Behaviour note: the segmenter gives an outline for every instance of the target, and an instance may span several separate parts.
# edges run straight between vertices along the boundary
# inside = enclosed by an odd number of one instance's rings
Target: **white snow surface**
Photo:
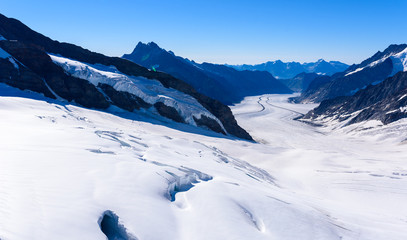
[[[407,46],[406,49],[395,55],[391,56],[391,57],[393,64],[393,71],[391,75],[392,76],[398,72],[401,71],[407,71]]]
[[[218,122],[219,125],[223,127],[222,123],[212,114],[200,104],[198,102],[195,98],[174,89],[165,88],[159,81],[155,80],[147,79],[143,77],[128,76],[120,72],[113,66],[106,66],[99,64],[93,65],[84,63],[59,56],[51,54],[49,54],[53,62],[64,68],[65,71],[71,75],[88,81],[96,86],[100,83],[106,84],[112,86],[115,90],[128,92],[141,98],[148,103],[153,104],[157,102],[162,102],[168,106],[174,107],[184,119],[186,123],[196,126],[193,116],[199,119],[203,115]]]
[[[260,143],[255,143],[228,138],[193,126],[181,125],[189,129],[179,129],[176,123],[159,124],[142,115],[133,114],[122,117],[108,113],[86,109],[56,101],[50,101],[0,85],[0,153],[0,236],[1,240],[38,239],[106,239],[98,224],[98,220],[107,209],[113,211],[130,234],[141,240],[257,239],[296,240],[364,239],[407,240],[407,165],[406,158],[407,146],[392,138],[378,139],[381,133],[356,135],[315,127],[291,119],[315,106],[304,104],[295,105],[287,102],[288,95],[268,95],[248,98],[232,108],[239,122]],[[189,190],[176,193],[174,201],[170,198],[175,186],[179,187],[190,182],[195,182]]]
[[[393,68],[392,73],[388,76],[390,77],[396,74],[397,72],[402,71],[407,71],[407,46],[404,50],[398,53],[394,54],[387,55],[382,58],[371,63],[365,66],[348,73],[344,76],[347,76],[356,73],[363,70],[363,69],[368,68],[374,67],[376,65],[385,61],[386,59],[391,58],[393,64]]]

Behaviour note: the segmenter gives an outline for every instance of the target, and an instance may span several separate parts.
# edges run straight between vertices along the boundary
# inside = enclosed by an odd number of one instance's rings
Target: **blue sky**
[[[311,0],[307,1],[291,0],[174,0],[69,0],[62,1],[52,0],[0,0],[1,13],[9,17],[16,18],[35,30],[56,40],[70,42],[110,56],[119,56],[131,52],[139,41],[146,42],[153,41],[165,49],[174,51],[178,55],[198,61],[235,64],[250,63],[259,63],[271,60],[310,62],[323,58],[327,60],[338,60],[350,64],[359,62],[393,43],[407,43],[406,18],[407,0]]]

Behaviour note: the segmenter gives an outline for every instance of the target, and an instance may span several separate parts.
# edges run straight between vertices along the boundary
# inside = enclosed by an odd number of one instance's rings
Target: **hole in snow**
[[[137,238],[128,233],[127,233],[126,229],[123,224],[122,225],[119,221],[119,217],[113,212],[109,210],[108,210],[103,213],[104,214],[100,217],[98,222],[102,232],[105,234],[108,240],[137,240]]]
[[[179,192],[185,192],[191,189],[196,184],[202,181],[207,181],[212,180],[212,177],[206,174],[199,171],[187,168],[180,168],[179,170],[186,173],[186,174],[182,176],[178,176],[173,173],[166,171],[167,173],[173,177],[173,181],[172,179],[169,184],[168,189],[166,196],[171,202],[175,201],[175,195]]]

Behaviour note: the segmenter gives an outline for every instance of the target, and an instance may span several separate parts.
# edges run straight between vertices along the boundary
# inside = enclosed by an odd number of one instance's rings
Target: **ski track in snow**
[[[106,235],[132,239],[280,239],[284,240],[313,239],[327,240],[334,239],[407,239],[407,164],[405,160],[407,145],[390,138],[380,139],[382,132],[347,132],[318,127],[293,120],[316,105],[292,104],[287,102],[289,95],[263,95],[246,99],[232,108],[240,125],[249,131],[259,144],[221,136],[199,129],[189,133],[177,130],[177,125],[168,127],[155,124],[141,114],[136,120],[120,118],[111,114],[69,105],[11,96],[0,98],[0,125],[2,132],[0,139],[0,239],[106,239]]]

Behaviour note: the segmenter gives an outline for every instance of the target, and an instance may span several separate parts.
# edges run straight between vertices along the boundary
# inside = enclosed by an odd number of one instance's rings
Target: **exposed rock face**
[[[195,117],[193,117],[194,120],[198,126],[206,127],[211,130],[215,132],[216,132],[220,133],[225,134],[225,133],[220,125],[213,119],[207,117],[203,115],[201,115],[199,119]]]
[[[295,99],[295,101],[304,103],[309,102],[320,102],[327,99],[331,99],[340,96],[349,96],[354,94],[359,90],[365,88],[367,85],[379,83],[388,77],[397,72],[393,61],[398,60],[391,57],[403,51],[407,48],[407,44],[402,44],[400,45],[390,45],[385,51],[377,53],[370,58],[357,65],[350,66],[346,71],[334,74],[331,78],[322,80],[318,78],[310,86],[301,96]]]
[[[139,97],[134,95],[127,92],[119,91],[115,90],[112,86],[105,84],[103,84],[99,83],[98,86],[109,98],[112,103],[117,106],[123,109],[127,110],[131,112],[137,109],[138,110],[141,108],[147,108],[151,107],[151,104],[147,103],[142,99]]]
[[[293,91],[296,92],[301,92],[308,88],[308,87],[312,81],[314,81],[317,77],[321,77],[322,76],[315,73],[306,73],[304,72],[297,75],[293,78],[289,79],[277,79],[284,84]]]
[[[355,95],[351,96],[340,97],[324,101],[316,108],[305,115],[302,119],[314,120],[317,118],[332,118],[341,121],[349,120],[347,124],[351,124],[367,120],[379,120],[386,124],[399,120],[399,119],[407,117],[407,72],[399,72],[399,73],[374,86],[370,85],[364,89],[357,92]]]
[[[55,96],[50,92],[45,83],[43,79],[25,67],[20,64],[21,63],[16,62],[18,69],[7,59],[0,59],[0,82],[5,83],[13,87],[20,88],[18,89],[24,90],[29,89],[36,92],[43,93],[47,97],[55,99]]]
[[[228,107],[217,101],[199,93],[191,86],[184,82],[168,74],[160,72],[154,72],[125,59],[114,57],[108,57],[82,48],[71,44],[54,41],[32,30],[17,20],[6,17],[0,14],[0,35],[4,37],[8,41],[0,41],[0,46],[28,68],[32,72],[44,79],[51,89],[59,96],[69,101],[74,101],[86,107],[98,108],[103,109],[109,107],[109,102],[101,92],[95,86],[84,80],[66,75],[61,67],[57,66],[52,62],[47,53],[58,54],[65,57],[92,64],[99,64],[116,67],[120,72],[132,76],[140,76],[150,79],[155,79],[159,81],[167,88],[173,88],[192,96],[211,113],[221,121],[228,133],[237,137],[245,139],[252,140],[251,136],[237,124],[231,111]],[[52,93],[44,87],[44,84],[35,85],[28,82],[21,84],[14,83],[14,86],[19,85],[24,89],[28,89],[44,93],[44,95],[52,97]],[[119,96],[124,98],[129,97],[119,93],[113,94],[110,91],[112,98],[124,105],[122,101],[117,99]],[[7,82],[3,78],[2,82]],[[28,80],[38,82],[38,80]],[[124,106],[130,109],[130,106]]]
[[[291,93],[292,91],[275,79],[270,73],[263,71],[238,71],[228,66],[207,63],[199,64],[175,55],[171,52],[165,50],[161,48],[153,42],[146,44],[140,42],[131,54],[126,54],[122,57],[130,60],[145,67],[168,73],[184,81],[191,85],[200,93],[216,99],[225,104],[230,104],[239,102],[247,96],[269,93]]]
[[[159,114],[176,122],[185,123],[184,119],[181,116],[176,109],[170,106],[168,106],[161,102],[156,102],[154,105]]]
[[[51,89],[59,96],[69,101],[74,101],[86,107],[95,108],[107,108],[109,105],[102,93],[101,93],[91,84],[87,81],[66,75],[62,68],[54,64],[49,56],[44,52],[39,49],[36,45],[26,44],[20,42],[4,41],[0,41],[0,47],[9,53],[20,62],[39,76],[44,79]],[[48,89],[41,93],[47,94],[46,93]],[[35,90],[30,88],[26,89]]]

